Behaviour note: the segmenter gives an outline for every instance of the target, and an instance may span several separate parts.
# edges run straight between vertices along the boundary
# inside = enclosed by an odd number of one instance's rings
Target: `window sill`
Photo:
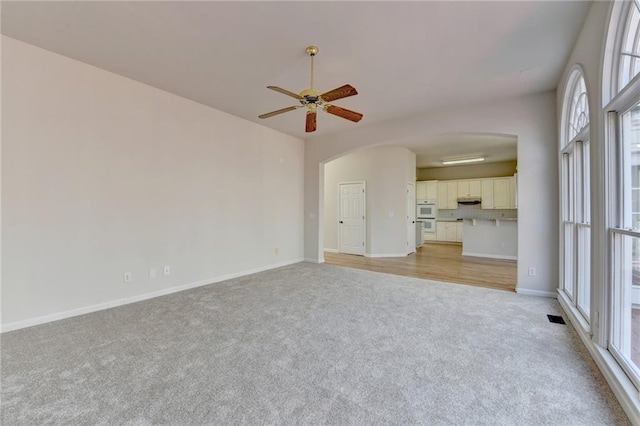
[[[615,360],[613,356],[604,348],[594,343],[591,339],[590,332],[584,326],[585,322],[578,310],[571,306],[570,301],[561,290],[558,290],[558,301],[584,344],[588,350],[628,417],[633,424],[640,424],[640,395],[636,388]]]

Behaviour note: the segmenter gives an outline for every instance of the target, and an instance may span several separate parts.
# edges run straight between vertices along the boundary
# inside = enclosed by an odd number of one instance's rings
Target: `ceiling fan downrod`
[[[316,46],[308,46],[306,49],[306,53],[310,56],[311,60],[311,73],[310,86],[310,90],[313,91],[314,89],[314,59],[315,55],[319,52],[319,48]]]

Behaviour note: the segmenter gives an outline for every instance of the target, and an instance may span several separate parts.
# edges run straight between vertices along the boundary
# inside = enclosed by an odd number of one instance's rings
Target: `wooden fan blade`
[[[319,96],[326,102],[331,102],[340,99],[358,94],[357,90],[352,86],[348,84],[332,90],[325,93]]]
[[[332,105],[327,105],[324,110],[329,113],[346,119],[355,122],[359,122],[362,118],[364,114],[336,106]]]
[[[267,88],[275,91],[289,96],[295,98],[299,100],[304,100],[304,98],[298,94],[276,86],[267,86]]]
[[[299,108],[301,108],[301,106],[292,106],[290,107],[289,107],[274,111],[260,115],[259,118],[264,119],[287,112],[295,110]]]
[[[306,115],[306,132],[314,132],[316,129],[316,121],[317,113],[315,112],[308,112]]]

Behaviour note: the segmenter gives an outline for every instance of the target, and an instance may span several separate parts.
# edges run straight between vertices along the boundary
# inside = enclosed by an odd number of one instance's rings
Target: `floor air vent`
[[[562,324],[566,324],[564,320],[561,316],[551,315],[548,314],[547,316],[550,322],[553,323]]]

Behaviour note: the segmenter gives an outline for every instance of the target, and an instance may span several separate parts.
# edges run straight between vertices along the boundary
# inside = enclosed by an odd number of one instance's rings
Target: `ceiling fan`
[[[306,132],[314,132],[316,129],[316,114],[318,108],[322,109],[328,113],[341,117],[354,122],[362,120],[363,114],[333,105],[328,103],[333,101],[358,94],[355,88],[348,84],[324,93],[314,89],[314,58],[320,49],[315,46],[310,46],[306,48],[306,53],[311,57],[311,79],[310,88],[302,91],[298,94],[276,86],[267,86],[267,88],[294,98],[300,102],[300,105],[292,106],[260,115],[259,118],[263,119],[305,107],[307,109],[306,118]]]

